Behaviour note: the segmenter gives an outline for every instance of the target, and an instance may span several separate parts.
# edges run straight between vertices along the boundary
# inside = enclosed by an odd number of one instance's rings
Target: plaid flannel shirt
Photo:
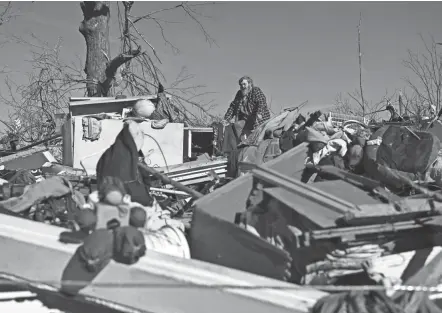
[[[270,114],[269,110],[267,106],[266,99],[265,95],[259,87],[252,87],[252,89],[247,96],[247,103],[245,107],[241,108],[240,107],[242,104],[242,94],[240,90],[237,93],[233,101],[230,105],[224,117],[225,120],[229,121],[233,118],[237,116],[239,120],[246,120],[246,124],[251,125],[254,129],[266,121],[270,119]]]

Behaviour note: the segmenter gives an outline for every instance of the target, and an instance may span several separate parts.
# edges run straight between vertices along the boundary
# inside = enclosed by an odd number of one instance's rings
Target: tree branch
[[[362,82],[362,61],[361,42],[361,26],[362,18],[362,14],[360,11],[360,17],[358,27],[358,42],[359,62],[359,77],[360,91],[362,106],[362,114],[364,118],[365,116],[365,102],[363,93]]]
[[[410,70],[413,75],[417,78],[417,82],[415,82],[409,77],[404,78],[404,80],[413,91],[422,105],[427,106],[434,105],[438,111],[441,107],[442,77],[442,66],[441,55],[437,50],[437,44],[431,35],[429,42],[426,41],[424,37],[420,33],[420,37],[424,45],[424,52],[417,54],[408,49],[408,58],[402,62],[405,67]]]
[[[12,19],[12,18],[16,16],[11,13],[12,7],[12,2],[10,1],[5,4],[7,5],[1,5],[2,8],[3,6],[3,10],[0,14],[0,26]]]

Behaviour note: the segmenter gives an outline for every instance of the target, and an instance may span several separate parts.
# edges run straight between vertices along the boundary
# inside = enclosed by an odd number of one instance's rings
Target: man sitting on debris
[[[239,79],[240,90],[237,92],[235,97],[227,111],[224,117],[225,123],[229,123],[237,121],[245,121],[245,125],[242,132],[246,137],[258,126],[270,119],[270,113],[266,101],[266,97],[260,88],[253,85],[253,81],[249,76],[245,76]]]

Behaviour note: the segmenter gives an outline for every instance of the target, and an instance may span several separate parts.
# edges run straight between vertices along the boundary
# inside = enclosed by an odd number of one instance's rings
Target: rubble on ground
[[[0,213],[11,215],[66,228],[60,241],[81,244],[76,253],[79,263],[100,259],[104,267],[111,259],[131,265],[143,257],[146,249],[184,258],[192,258],[298,284],[315,286],[364,284],[390,287],[416,280],[424,283],[429,273],[419,274],[426,264],[438,261],[441,215],[442,160],[441,155],[442,124],[436,119],[424,129],[393,114],[392,121],[370,125],[360,118],[333,114],[324,117],[320,110],[304,117],[296,108],[286,110],[260,126],[244,141],[234,135],[241,131],[241,123],[226,125],[219,123],[203,128],[185,127],[183,123],[173,123],[171,115],[165,113],[149,120],[158,97],[150,96],[141,98],[110,99],[73,99],[69,118],[63,127],[63,164],[58,163],[46,148],[34,147],[1,158]],[[119,234],[119,242],[130,242],[124,249],[125,257],[116,257],[113,242],[114,234]],[[411,253],[419,256],[425,248],[433,251],[413,266]],[[93,254],[105,241],[111,249],[99,255]],[[386,266],[395,256],[408,261]],[[143,114],[131,117],[129,108],[134,106]],[[134,211],[145,216],[140,223],[134,222]],[[324,312],[319,303],[315,312]],[[168,102],[163,95],[159,101]],[[367,297],[361,293],[355,297]]]

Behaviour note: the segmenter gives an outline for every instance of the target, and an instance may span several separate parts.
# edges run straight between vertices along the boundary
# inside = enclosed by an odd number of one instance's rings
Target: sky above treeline
[[[167,78],[166,87],[174,80],[183,67],[196,76],[191,84],[207,86],[206,91],[211,91],[206,100],[213,100],[217,105],[213,112],[224,113],[238,88],[238,78],[248,74],[265,93],[273,111],[277,113],[286,107],[295,106],[308,99],[308,110],[320,108],[326,110],[333,104],[337,94],[350,92],[359,87],[357,28],[360,11],[362,15],[361,41],[363,56],[363,83],[365,98],[374,102],[379,101],[387,91],[391,93],[405,87],[404,77],[414,75],[401,64],[407,56],[407,49],[422,51],[424,46],[419,35],[431,36],[442,42],[442,2],[221,2],[199,9],[205,16],[200,19],[206,30],[215,40],[217,45],[208,45],[198,26],[180,10],[161,13],[161,19],[178,23],[166,23],[165,31],[170,41],[181,50],[177,55],[164,43],[159,28],[152,22],[141,22],[139,29],[156,49],[163,63],[160,68]],[[2,26],[0,31],[3,35],[10,34],[29,39],[30,33],[54,46],[60,36],[63,40],[62,58],[69,62],[79,60],[79,65],[84,66],[85,52],[85,42],[78,28],[83,18],[79,3],[70,1],[48,2],[13,2],[13,9],[20,15]],[[12,42],[1,45],[2,64],[11,71],[7,74],[17,85],[28,84],[27,74],[32,72],[31,53],[30,47]],[[146,2],[136,1],[132,11],[135,16],[173,6],[175,2]],[[117,7],[115,1],[111,7],[111,41],[112,57],[118,53],[120,43],[117,16]],[[5,74],[0,79],[0,93],[5,94],[6,90],[4,82]],[[4,113],[7,107],[0,102],[0,108]]]

